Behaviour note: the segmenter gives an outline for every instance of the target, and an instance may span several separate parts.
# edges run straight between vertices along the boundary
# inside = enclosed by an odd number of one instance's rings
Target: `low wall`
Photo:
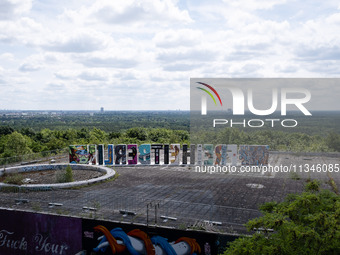
[[[47,187],[56,188],[67,188],[71,187],[87,185],[103,181],[111,178],[115,176],[116,172],[112,169],[107,167],[94,165],[70,165],[72,168],[72,170],[84,170],[97,171],[103,173],[104,175],[97,178],[87,180],[64,183],[40,184],[26,184],[20,185],[20,187],[33,188],[43,188]],[[17,166],[4,169],[0,169],[0,177],[5,173],[19,173],[40,171],[59,170],[63,170],[70,164],[36,164],[38,165]],[[10,184],[0,183],[0,187],[3,186],[11,186],[18,187],[18,185],[14,185]]]

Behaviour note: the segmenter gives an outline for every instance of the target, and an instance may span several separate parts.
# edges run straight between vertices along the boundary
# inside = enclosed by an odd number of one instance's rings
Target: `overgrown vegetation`
[[[260,208],[264,216],[256,219],[250,220],[246,225],[249,231],[259,230],[250,237],[246,236],[239,238],[230,244],[230,245],[224,253],[224,255],[234,254],[232,255],[272,254],[309,254],[340,254],[340,197],[334,193],[328,190],[320,190],[320,183],[316,181],[311,181],[305,187],[305,191],[301,194],[292,194],[287,196],[284,202],[280,203],[274,202],[265,203]]]
[[[8,172],[5,177],[3,182],[9,184],[19,185],[23,184],[23,179],[24,179],[23,175],[22,175],[18,173],[12,173],[8,174]]]
[[[73,171],[70,165],[69,165],[64,169],[66,170],[61,170],[57,171],[56,178],[56,182],[59,183],[73,182],[74,181],[73,176]]]

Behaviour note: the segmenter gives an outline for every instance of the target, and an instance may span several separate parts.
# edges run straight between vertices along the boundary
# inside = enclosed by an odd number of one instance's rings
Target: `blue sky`
[[[77,1],[73,0],[0,0],[0,84],[1,94],[0,109],[63,110],[99,110],[101,106],[108,110],[188,110],[190,106],[190,77],[259,77],[263,78],[270,77],[340,77],[340,1],[230,0],[197,1],[157,0],[148,1],[128,0]],[[324,88],[334,94],[340,88]]]

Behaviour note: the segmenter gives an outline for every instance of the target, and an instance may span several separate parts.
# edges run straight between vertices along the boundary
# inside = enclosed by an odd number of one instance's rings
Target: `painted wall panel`
[[[214,148],[212,144],[204,144],[203,146],[204,156],[203,161],[203,165],[213,165],[213,157],[214,153],[213,148]]]
[[[139,152],[139,157],[138,155],[139,161],[142,165],[143,164],[149,165],[151,162],[150,157],[151,149],[151,145],[149,144],[143,144],[138,147]]]
[[[82,250],[82,219],[61,216],[41,214],[29,212],[17,211],[0,210],[0,255],[23,255],[27,254],[46,255],[56,254],[61,255],[75,254]]]
[[[109,159],[105,160],[105,165],[113,165],[113,156],[114,146],[111,144],[109,144],[108,147],[108,158]]]
[[[170,147],[170,160],[171,164],[178,165],[180,162],[180,144],[171,144]]]
[[[232,166],[236,166],[237,164],[237,159],[238,161],[237,154],[237,145],[235,144],[230,144],[232,145],[227,145],[227,161],[229,164],[230,162]]]
[[[104,146],[105,145],[101,144],[97,146],[97,161],[99,165],[103,165],[104,163]]]
[[[119,145],[115,145],[114,150],[115,148],[115,164],[117,165],[122,164],[126,164],[126,145],[121,144]]]
[[[266,165],[268,164],[269,152],[269,146],[265,145],[240,145],[239,154],[239,159],[241,160],[241,164],[244,165]]]
[[[137,148],[138,148],[137,144],[129,144],[128,146],[127,144],[128,154],[128,164],[130,165],[134,165],[138,163],[138,158],[137,151],[138,153]]]
[[[90,157],[88,150],[87,145],[70,145],[69,148],[69,163],[76,164],[87,164],[89,161],[89,155]]]

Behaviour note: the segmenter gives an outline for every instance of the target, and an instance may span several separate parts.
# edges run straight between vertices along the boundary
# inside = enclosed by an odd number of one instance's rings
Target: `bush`
[[[10,184],[21,185],[23,182],[24,177],[21,174],[17,173],[13,173],[15,174],[10,174],[6,175],[5,180],[4,178],[4,183]]]
[[[73,177],[73,173],[72,169],[70,165],[68,165],[65,170],[57,172],[56,179],[57,182],[60,183],[72,182],[74,181]]]
[[[312,181],[307,184],[305,188],[306,191],[301,194],[289,194],[284,201],[280,203],[273,202],[267,203],[260,208],[264,216],[249,221],[246,225],[249,231],[256,229],[264,229],[264,232],[258,232],[249,237],[247,236],[239,238],[232,242],[223,255],[245,254],[249,255],[266,254],[276,254],[280,255],[293,254],[305,255],[318,254],[340,254],[340,220],[339,216],[340,210],[340,197],[336,194],[328,190],[324,190],[320,189],[320,183],[316,181]],[[265,231],[273,228],[273,232]]]

